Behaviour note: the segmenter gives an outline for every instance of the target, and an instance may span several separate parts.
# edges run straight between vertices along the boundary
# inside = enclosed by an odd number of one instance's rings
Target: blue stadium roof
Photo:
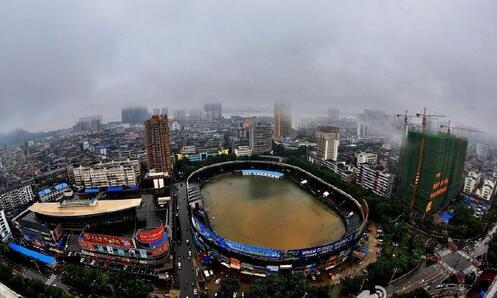
[[[9,243],[8,247],[13,250],[28,257],[35,259],[45,264],[49,265],[53,265],[56,263],[56,259],[54,257],[46,255],[26,248],[13,242],[12,242],[10,243]]]

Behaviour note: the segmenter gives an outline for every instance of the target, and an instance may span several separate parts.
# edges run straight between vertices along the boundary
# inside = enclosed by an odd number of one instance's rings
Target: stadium
[[[237,270],[245,274],[260,276],[282,272],[310,272],[323,269],[328,270],[347,259],[366,228],[368,213],[367,204],[354,198],[345,192],[304,170],[292,165],[269,161],[251,161],[224,162],[204,167],[192,173],[187,180],[188,198],[194,242],[198,249],[201,261],[205,264],[216,262],[223,266]]]

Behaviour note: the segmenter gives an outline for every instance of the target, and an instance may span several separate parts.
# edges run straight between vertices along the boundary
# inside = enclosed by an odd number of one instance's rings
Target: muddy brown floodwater
[[[320,202],[293,182],[285,178],[280,180],[265,177],[229,175],[228,176],[217,177],[203,185],[202,189],[205,205],[213,230],[224,238],[240,243],[269,248],[286,249],[294,249],[310,247],[330,242],[341,238],[346,230],[344,224],[338,213]]]

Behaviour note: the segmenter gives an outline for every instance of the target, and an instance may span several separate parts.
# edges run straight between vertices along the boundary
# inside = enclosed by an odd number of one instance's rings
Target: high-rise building
[[[173,113],[173,117],[175,121],[181,121],[185,120],[186,116],[186,111],[184,110],[175,110]]]
[[[481,143],[477,143],[476,152],[478,159],[479,159],[483,161],[487,160],[490,152],[490,147],[487,145]]]
[[[137,124],[143,124],[144,121],[149,117],[147,108],[145,107],[126,107],[128,108],[123,108],[121,111],[122,123],[126,123],[134,125]]]
[[[469,195],[473,194],[480,182],[481,175],[478,172],[474,171],[470,171],[467,176],[464,180],[464,183],[463,192]]]
[[[222,118],[222,107],[221,103],[208,103],[204,104],[204,115],[206,120],[217,120]]]
[[[0,241],[3,242],[11,238],[12,235],[10,227],[5,214],[4,210],[0,210]]]
[[[370,165],[366,163],[359,164],[359,172],[356,178],[356,183],[378,195],[384,197],[390,197],[392,191],[394,180],[394,176],[387,172],[375,169],[374,166]]]
[[[12,189],[4,193],[0,194],[0,209],[5,210],[6,214],[9,216],[17,209],[25,205],[33,200],[34,196],[33,191],[30,185],[24,185],[24,186]]]
[[[435,134],[428,132],[414,130],[410,130],[401,151],[400,160],[400,176],[399,197],[405,201],[411,209],[415,208],[427,212],[438,209],[446,205],[453,197],[459,193],[463,182],[464,163],[468,144],[467,140],[445,134]]]
[[[363,122],[358,122],[357,127],[357,137],[360,138],[367,138],[369,137],[368,124]]]
[[[252,151],[251,154],[258,154],[270,152],[272,149],[272,127],[270,123],[257,120],[253,120],[250,126],[249,142],[249,146]]]
[[[160,115],[161,113],[160,112],[160,108],[154,108],[152,114],[153,115]]]
[[[188,114],[190,119],[196,121],[201,120],[202,118],[202,110],[198,109],[192,109],[194,110],[190,110]]]
[[[336,125],[339,121],[339,110],[335,108],[329,108],[327,112],[328,118],[329,123],[332,124]]]
[[[288,138],[292,137],[292,111],[290,102],[277,101],[274,105],[274,138],[279,141]]]
[[[96,116],[92,116],[79,118],[75,125],[74,124],[73,128],[76,133],[93,133],[100,132],[101,130],[102,122],[102,118],[101,114]]]
[[[168,108],[163,107],[162,109],[161,107],[160,113],[163,115],[168,115]]]
[[[145,121],[144,128],[145,143],[147,156],[147,168],[150,170],[154,169],[159,172],[163,172],[171,174],[173,166],[172,162],[172,153],[169,130],[167,115],[161,115],[157,116],[155,115]]]
[[[317,128],[316,132],[317,154],[317,158],[324,160],[330,160],[337,161],[338,157],[338,148],[340,143],[339,128],[334,126],[321,126]]]
[[[74,183],[88,188],[97,187],[126,186],[137,186],[139,177],[141,173],[140,164],[138,160],[125,160],[121,161],[112,161],[105,163],[100,163],[88,166],[83,166],[73,167],[72,172],[73,170]]]
[[[477,189],[475,194],[477,197],[487,201],[488,202],[490,202],[495,193],[496,187],[496,182],[491,179],[484,179],[483,184],[481,188]]]

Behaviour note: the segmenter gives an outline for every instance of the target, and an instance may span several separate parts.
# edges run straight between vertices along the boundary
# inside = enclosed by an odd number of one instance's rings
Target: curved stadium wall
[[[360,202],[348,194],[318,177],[298,167],[282,163],[267,161],[230,161],[204,167],[192,173],[187,180],[187,187],[191,218],[191,223],[194,233],[194,240],[199,249],[210,259],[215,259],[224,266],[241,270],[245,273],[258,272],[276,272],[283,269],[290,269],[294,270],[334,266],[347,258],[365,230],[368,214],[368,207],[364,201]],[[259,175],[276,178],[281,178],[274,173],[282,173],[323,203],[330,206],[338,212],[344,221],[346,228],[344,235],[338,240],[314,247],[286,250],[259,247],[235,242],[225,238],[214,232],[210,226],[209,217],[203,210],[203,197],[200,189],[203,183],[216,176],[234,174],[244,174]]]

